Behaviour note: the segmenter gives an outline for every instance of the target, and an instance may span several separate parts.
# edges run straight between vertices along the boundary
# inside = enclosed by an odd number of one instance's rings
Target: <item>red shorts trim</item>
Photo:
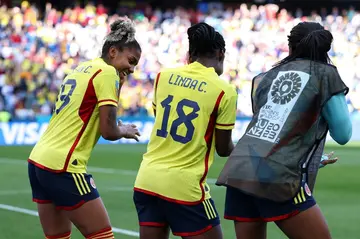
[[[183,232],[181,233],[173,232],[173,235],[177,236],[186,237],[193,236],[197,236],[202,234],[208,231],[214,227],[211,225],[210,225],[205,228],[201,230],[194,232]]]
[[[228,220],[231,220],[239,222],[273,222],[282,220],[290,218],[300,213],[300,211],[298,210],[296,210],[290,213],[274,217],[266,218],[247,218],[232,216],[226,216],[225,214],[224,218]]]
[[[60,210],[71,211],[76,209],[80,207],[87,202],[83,200],[81,201],[77,204],[73,206],[56,206],[56,209]]]
[[[139,225],[142,226],[158,227],[164,227],[168,225],[166,223],[150,222],[139,222]]]
[[[264,220],[261,218],[247,218],[232,216],[226,216],[225,214],[224,218],[228,220],[232,220],[238,222],[260,222]]]
[[[53,202],[50,200],[44,200],[33,198],[32,201],[37,203],[40,204],[48,204]]]
[[[278,221],[290,218],[300,213],[300,211],[298,210],[296,210],[290,213],[274,217],[268,218],[263,218],[263,221],[266,222],[271,222]]]

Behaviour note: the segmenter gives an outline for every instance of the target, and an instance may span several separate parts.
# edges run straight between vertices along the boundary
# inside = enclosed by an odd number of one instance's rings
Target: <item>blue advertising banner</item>
[[[34,145],[39,139],[42,134],[46,129],[48,125],[49,118],[41,118],[34,122],[20,122],[4,123],[0,123],[0,146],[9,145]],[[151,132],[153,128],[153,118],[149,117],[150,118],[120,118],[125,123],[132,123],[138,126],[141,136],[139,139],[141,143],[147,143],[149,140]],[[250,118],[240,118],[236,120],[235,128],[233,131],[233,140],[237,142],[243,135],[250,121]],[[360,119],[353,119],[353,130],[352,141],[360,141]],[[97,144],[117,144],[136,143],[136,141],[127,139],[121,139],[117,141],[108,141],[100,138]],[[326,138],[331,141],[331,136]]]
[[[40,137],[46,129],[50,120],[46,118],[42,118],[34,122],[20,122],[4,123],[0,123],[0,146],[7,145],[34,145],[38,141]],[[124,124],[131,123],[137,125],[141,134],[140,143],[147,143],[149,140],[151,132],[153,128],[153,118],[149,117],[150,118],[121,118]],[[236,126],[233,135],[234,139],[239,139],[243,134],[249,122],[249,119],[237,119]],[[136,143],[136,141],[127,139],[121,139],[117,141],[109,141],[105,140],[101,137],[98,142],[98,144],[117,144],[132,143]]]

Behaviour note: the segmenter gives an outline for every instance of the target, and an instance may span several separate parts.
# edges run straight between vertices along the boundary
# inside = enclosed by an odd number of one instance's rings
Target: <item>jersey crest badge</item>
[[[96,186],[93,178],[90,178],[90,183],[93,188],[96,189]]]
[[[311,196],[311,191],[308,186],[306,182],[305,185],[306,186],[304,186],[306,194],[309,196]]]

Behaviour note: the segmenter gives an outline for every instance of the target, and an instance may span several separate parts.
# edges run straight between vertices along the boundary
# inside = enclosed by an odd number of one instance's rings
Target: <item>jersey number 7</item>
[[[200,109],[200,108],[197,102],[186,99],[183,99],[177,104],[176,111],[179,117],[172,122],[170,130],[170,134],[174,141],[185,144],[191,141],[193,137],[195,128],[192,122],[195,119],[199,116],[197,113]],[[164,112],[161,126],[161,130],[157,130],[157,136],[161,137],[166,138],[168,134],[167,128],[171,109],[171,105],[170,105],[173,100],[173,95],[169,95],[166,99],[161,102],[161,106],[164,108]],[[177,133],[178,128],[181,124],[185,125],[187,130],[185,136],[179,135]],[[192,112],[186,115],[184,111],[184,105],[192,109]]]
[[[72,79],[68,79],[65,83],[61,85],[61,92],[60,92],[58,97],[56,101],[56,105],[59,100],[63,102],[62,103],[59,108],[55,108],[55,110],[54,110],[56,114],[60,114],[58,113],[70,102],[70,98],[74,91],[76,87],[76,80]],[[67,93],[64,93],[67,85],[70,85],[71,88],[70,89]]]

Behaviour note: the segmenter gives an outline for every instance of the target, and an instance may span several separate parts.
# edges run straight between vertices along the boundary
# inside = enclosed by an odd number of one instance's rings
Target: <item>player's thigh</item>
[[[154,238],[161,239],[167,239],[169,238],[170,230],[168,226],[162,227],[144,226],[140,226],[140,239],[150,239]]]
[[[288,238],[295,239],[306,239],[310,238],[323,239],[332,239],[326,222],[318,206],[314,204],[314,206],[294,216],[284,220],[277,221],[276,223],[279,228],[285,233]]]
[[[97,233],[105,229],[111,228],[111,224],[105,207],[100,197],[93,200],[88,201],[81,206],[77,208],[72,210],[68,210],[64,211],[67,216],[70,220],[79,230],[85,237],[91,234]]]
[[[28,166],[28,174],[31,188],[32,192],[33,201],[37,203],[38,211],[41,224],[45,235],[50,236],[55,236],[64,235],[70,233],[71,229],[71,223],[67,217],[61,211],[56,209],[55,205],[53,204],[51,196],[46,189],[42,187],[41,182],[38,177],[37,173],[39,170],[33,164],[29,163]]]
[[[143,192],[134,191],[133,199],[137,212],[140,229],[140,239],[149,239],[153,238],[164,239],[169,239],[169,227],[163,209],[162,200],[157,197],[143,193]]]
[[[232,187],[228,187],[226,192],[225,209],[225,219],[232,220],[234,221],[236,236],[240,239],[262,239],[266,238],[266,223],[262,219],[256,204],[256,199],[252,196],[246,194]]]
[[[266,235],[267,223],[262,221],[254,222],[238,222],[234,221],[235,225],[236,238],[239,239],[266,239]]]
[[[60,236],[64,236],[70,234],[72,225],[71,222],[64,213],[60,210],[56,209],[55,205],[51,203],[43,204],[38,203],[37,205],[40,221],[45,235],[49,237],[50,236],[54,237],[55,236],[59,237]]]
[[[207,199],[202,202],[194,205],[185,205],[167,201],[163,200],[167,219],[172,232],[175,236],[179,236],[183,238],[192,239],[198,238],[217,239],[222,239],[222,234],[220,224],[220,220],[214,203],[212,199]]]
[[[89,234],[96,233],[103,229],[111,227],[110,221],[106,210],[97,190],[93,179],[91,175],[83,173],[61,173],[57,174],[43,170],[39,170],[38,174],[43,187],[47,190],[51,198],[57,209],[62,210],[63,212],[81,232],[85,236]]]
[[[184,236],[181,238],[186,239],[218,239],[223,238],[222,230],[220,225],[214,227],[202,234],[195,236]]]

